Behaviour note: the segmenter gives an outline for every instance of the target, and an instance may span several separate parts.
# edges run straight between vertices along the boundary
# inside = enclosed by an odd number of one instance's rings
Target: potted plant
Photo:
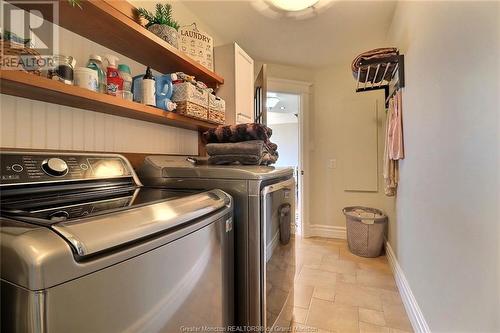
[[[148,22],[145,26],[147,29],[167,42],[178,49],[178,31],[179,25],[177,21],[173,20],[172,15],[172,6],[169,4],[156,4],[156,10],[154,14],[144,8],[139,8],[137,11],[139,16],[147,20]]]

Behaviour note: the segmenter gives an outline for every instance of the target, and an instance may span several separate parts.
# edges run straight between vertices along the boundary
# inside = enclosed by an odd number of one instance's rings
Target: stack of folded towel
[[[360,70],[360,74],[359,81],[362,82],[378,83],[384,79],[390,81],[392,73],[397,63],[387,61],[390,58],[399,54],[398,48],[389,47],[387,48],[379,48],[364,52],[357,56],[353,61],[351,65],[352,72],[355,79],[358,79],[358,70]],[[377,60],[377,63],[380,63],[380,67],[377,73],[377,78],[375,76],[377,64],[371,65],[369,75],[368,72],[368,65],[361,65],[361,63],[368,60]],[[389,64],[386,72],[387,63]],[[367,76],[368,73],[368,80]]]
[[[269,165],[275,163],[278,158],[277,145],[268,140],[272,134],[272,130],[265,125],[252,123],[253,124],[243,124],[228,126],[220,126],[214,129],[210,129],[203,134],[203,138],[206,144],[206,149],[209,156],[208,163],[213,164],[235,164],[235,163],[247,165]]]

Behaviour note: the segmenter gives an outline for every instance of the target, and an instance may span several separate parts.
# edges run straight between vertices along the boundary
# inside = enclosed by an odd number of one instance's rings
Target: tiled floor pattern
[[[319,238],[298,239],[296,241],[296,268],[294,306],[295,332],[325,332],[348,333],[352,332],[367,333],[396,333],[413,332],[398,291],[389,265],[385,256],[374,258],[361,258],[350,253],[345,241]]]

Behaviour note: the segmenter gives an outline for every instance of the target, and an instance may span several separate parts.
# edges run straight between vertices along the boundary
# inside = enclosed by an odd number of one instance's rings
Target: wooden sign
[[[195,22],[193,24],[179,28],[180,36],[179,49],[184,53],[188,55],[199,63],[210,70],[214,71],[213,52],[213,38],[204,32],[198,30]]]

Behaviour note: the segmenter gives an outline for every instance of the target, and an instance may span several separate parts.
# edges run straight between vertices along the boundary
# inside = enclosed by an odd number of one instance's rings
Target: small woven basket
[[[200,106],[200,105],[187,101],[179,101],[181,102],[176,102],[177,104],[176,112],[185,116],[198,119],[207,120],[208,118],[208,108]]]
[[[216,110],[210,109],[208,111],[208,116],[207,121],[211,123],[218,124],[224,124],[225,122],[225,112],[220,112],[220,110]]]
[[[208,118],[207,120],[212,123],[219,124],[224,124],[225,122],[225,101],[219,97],[216,96],[212,94],[209,94]]]
[[[9,66],[10,62],[6,58],[17,57],[18,62],[23,56],[28,56],[37,58],[38,59],[42,59],[39,53],[33,49],[32,49],[21,43],[9,40],[0,40],[0,61],[2,69],[20,70],[31,73],[37,75],[41,75],[41,71],[38,69],[26,70],[28,69],[22,68]]]

